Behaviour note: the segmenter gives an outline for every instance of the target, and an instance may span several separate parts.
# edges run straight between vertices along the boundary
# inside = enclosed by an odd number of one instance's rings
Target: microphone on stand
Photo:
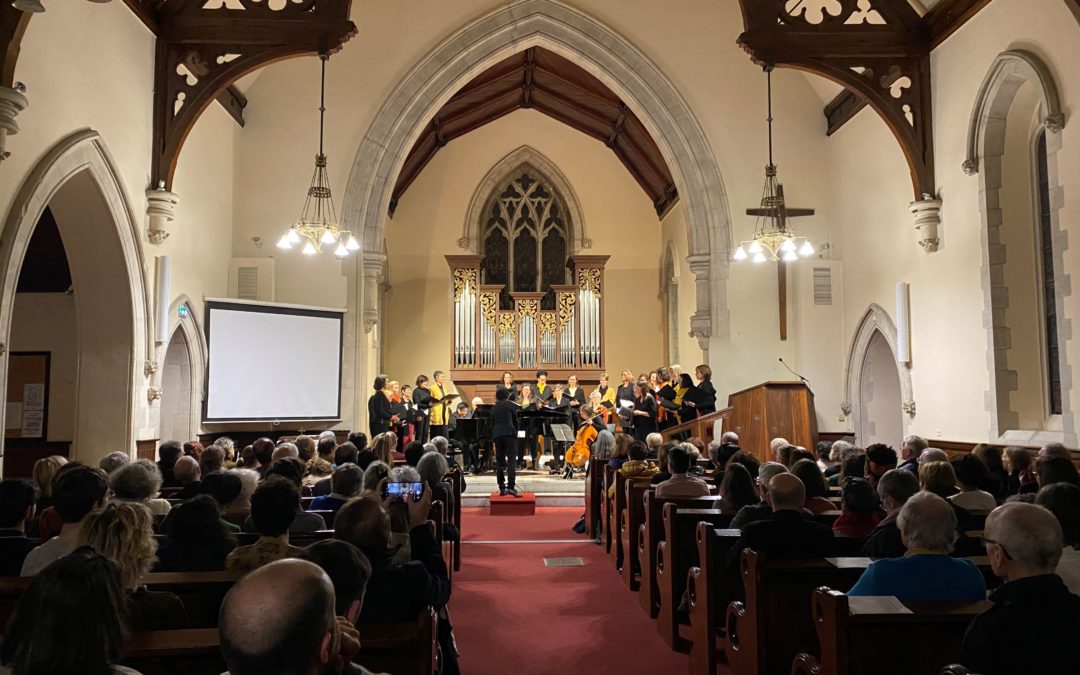
[[[804,383],[806,383],[809,387],[809,380],[800,374],[795,371],[784,361],[782,357],[779,357],[778,360],[787,370],[797,377]]]

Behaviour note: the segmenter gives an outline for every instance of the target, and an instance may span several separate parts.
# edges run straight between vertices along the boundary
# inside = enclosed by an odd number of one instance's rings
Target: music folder
[[[697,406],[701,406],[707,404],[708,400],[711,397],[706,392],[696,387],[694,387],[687,390],[683,397],[684,402],[688,401],[693,403]]]

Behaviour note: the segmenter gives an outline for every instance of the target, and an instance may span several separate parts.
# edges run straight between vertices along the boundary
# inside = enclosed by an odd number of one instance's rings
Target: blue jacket
[[[954,558],[944,554],[914,554],[899,558],[878,560],[872,563],[847,594],[854,596],[894,596],[904,603],[912,603],[936,601],[978,601],[986,599],[986,589],[984,577],[978,568],[970,560]]]

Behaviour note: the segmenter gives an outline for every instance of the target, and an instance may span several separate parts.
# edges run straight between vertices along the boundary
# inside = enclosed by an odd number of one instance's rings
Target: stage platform
[[[559,476],[552,476],[545,472],[526,471],[517,471],[516,478],[517,487],[521,491],[535,494],[537,506],[584,507],[585,478],[563,479]],[[494,472],[486,472],[480,475],[466,475],[467,486],[462,498],[462,507],[489,507],[489,494],[497,491],[497,481]]]

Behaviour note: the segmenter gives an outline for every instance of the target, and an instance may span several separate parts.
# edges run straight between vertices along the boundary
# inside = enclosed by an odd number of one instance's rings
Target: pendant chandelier
[[[762,263],[768,260],[788,262],[811,256],[816,252],[807,238],[796,234],[789,228],[788,217],[813,215],[814,210],[788,208],[785,203],[783,187],[777,180],[777,168],[773,159],[773,143],[772,130],[773,126],[771,82],[772,64],[767,64],[765,68],[768,84],[768,161],[764,188],[759,208],[747,210],[747,214],[756,216],[755,231],[752,239],[741,242],[732,255],[734,261],[751,260],[756,263]]]
[[[341,230],[338,224],[326,167],[327,161],[324,151],[325,81],[326,63],[329,55],[320,54],[321,63],[319,149],[315,159],[315,168],[300,217],[282,236],[277,244],[278,248],[288,250],[301,243],[304,255],[315,255],[323,250],[323,246],[333,247],[334,256],[344,259],[351,252],[359,249],[360,245],[350,232]]]

